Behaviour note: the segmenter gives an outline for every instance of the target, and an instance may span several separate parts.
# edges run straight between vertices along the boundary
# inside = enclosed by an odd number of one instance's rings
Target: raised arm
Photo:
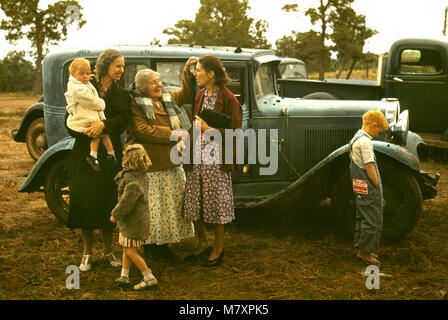
[[[195,86],[193,81],[193,75],[190,70],[190,66],[195,65],[199,59],[192,56],[186,63],[183,72],[182,84],[182,88],[178,91],[169,91],[170,95],[171,93],[172,100],[177,106],[181,106],[185,104],[191,104],[195,96]]]

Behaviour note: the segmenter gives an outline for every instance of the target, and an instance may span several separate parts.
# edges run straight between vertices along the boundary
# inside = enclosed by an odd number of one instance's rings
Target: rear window
[[[432,49],[406,49],[401,52],[400,63],[400,73],[407,74],[434,74],[442,72],[442,58],[440,52],[436,50]]]

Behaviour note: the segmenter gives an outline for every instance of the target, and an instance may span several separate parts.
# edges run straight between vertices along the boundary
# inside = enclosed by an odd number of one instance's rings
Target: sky
[[[169,37],[161,32],[166,28],[174,26],[177,21],[183,19],[193,20],[200,6],[200,0],[78,0],[83,7],[83,15],[87,23],[79,31],[74,27],[70,27],[67,40],[60,42],[57,47],[80,47],[101,45],[130,44],[147,44],[154,39],[160,40],[162,44],[166,43]],[[377,30],[378,34],[369,39],[364,48],[365,52],[383,53],[387,51],[392,43],[396,40],[409,37],[419,37],[441,39],[448,39],[442,36],[445,9],[448,5],[448,0],[354,0],[353,7],[356,12],[365,15],[367,26]],[[264,19],[269,23],[269,27],[265,35],[269,42],[275,46],[275,41],[294,30],[302,32],[309,30],[313,27],[304,13],[309,7],[318,5],[319,0],[249,0],[250,10],[248,15],[256,20]],[[30,44],[28,40],[19,41],[16,45],[11,45],[5,38],[5,32],[0,30],[0,60],[11,50],[29,50]],[[285,13],[280,10],[286,3],[298,3],[300,13]],[[52,0],[40,0],[40,8],[46,8],[48,4],[56,2]],[[0,10],[0,19],[4,19],[4,14]]]

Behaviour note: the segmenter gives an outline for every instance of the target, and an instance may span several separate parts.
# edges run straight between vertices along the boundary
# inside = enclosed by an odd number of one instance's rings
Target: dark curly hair
[[[231,81],[230,80],[230,79],[226,72],[224,67],[221,61],[218,57],[211,55],[205,55],[199,59],[199,62],[204,68],[207,72],[214,71],[215,83],[217,86],[221,86]]]
[[[110,64],[118,58],[123,57],[117,50],[113,49],[107,49],[103,51],[102,51],[98,58],[96,62],[95,69],[95,73],[97,82],[100,83],[101,79],[107,74]]]

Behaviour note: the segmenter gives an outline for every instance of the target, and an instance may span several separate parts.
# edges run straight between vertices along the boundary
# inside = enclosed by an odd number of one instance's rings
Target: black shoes
[[[216,259],[212,260],[206,260],[204,264],[205,267],[211,267],[221,265],[223,260],[224,254],[223,250],[221,253]]]
[[[106,159],[114,165],[116,166],[120,166],[120,165],[117,159],[114,155],[110,154],[108,154]]]
[[[212,251],[212,246],[210,246],[205,249],[205,250],[198,254],[197,255],[193,254],[186,256],[183,261],[191,263],[197,263],[204,262],[208,257]]]
[[[171,260],[172,261],[176,261],[178,260],[178,256],[171,251],[167,244],[160,245],[152,244],[143,245],[144,253],[145,256],[155,261],[157,261],[161,259]]]
[[[87,163],[89,164],[92,169],[98,172],[101,172],[101,168],[98,159],[90,155],[89,154],[86,158]]]

